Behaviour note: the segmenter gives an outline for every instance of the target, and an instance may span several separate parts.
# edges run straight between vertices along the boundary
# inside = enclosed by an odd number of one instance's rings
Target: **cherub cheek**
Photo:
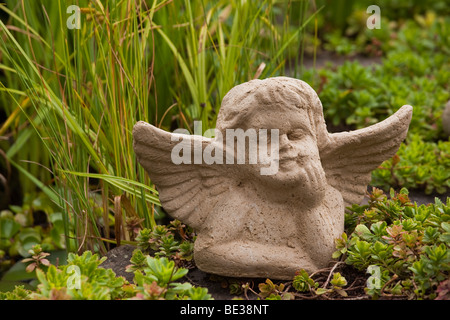
[[[318,148],[316,144],[310,139],[303,139],[301,140],[294,141],[290,144],[299,152],[299,154],[307,155],[314,154],[318,153]]]
[[[312,162],[305,168],[305,169],[308,179],[310,189],[315,193],[318,193],[317,196],[320,197],[319,194],[321,194],[325,189],[326,183],[325,173],[320,163]]]

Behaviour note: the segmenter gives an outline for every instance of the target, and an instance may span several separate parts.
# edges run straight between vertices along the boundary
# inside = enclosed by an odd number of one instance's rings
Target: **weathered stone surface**
[[[268,277],[274,279],[291,279],[300,268],[312,272],[327,265],[335,248],[334,242],[343,232],[345,206],[361,202],[374,169],[384,161],[394,155],[406,135],[412,114],[412,106],[404,106],[389,118],[375,125],[355,131],[330,134],[326,129],[321,102],[313,89],[303,81],[285,77],[278,77],[262,80],[254,80],[234,87],[225,96],[217,119],[216,138],[168,133],[144,122],[137,123],[134,128],[134,148],[138,161],[146,170],[158,190],[162,205],[169,214],[196,229],[198,236],[195,245],[194,258],[198,267],[205,272],[234,277]],[[225,137],[230,129],[248,132],[251,128],[260,133],[265,129],[278,133],[278,139],[269,140],[270,163],[258,162],[252,165],[249,160],[253,150],[246,144],[245,164],[226,164],[225,157],[230,154],[237,160],[240,146],[230,148],[220,136]],[[222,164],[201,162],[174,164],[172,151],[180,142],[192,147],[193,153],[214,150],[215,161],[223,157]],[[274,165],[277,170],[271,174],[262,174],[262,169]]]

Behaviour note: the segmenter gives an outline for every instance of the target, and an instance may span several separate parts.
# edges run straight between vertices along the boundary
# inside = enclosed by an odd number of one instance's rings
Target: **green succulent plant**
[[[394,295],[420,299],[436,299],[436,287],[450,277],[450,239],[449,235],[450,225],[450,198],[445,205],[437,197],[435,203],[427,206],[414,204],[409,201],[407,189],[403,189],[398,193],[391,191],[391,200],[380,190],[375,188],[370,196],[368,205],[352,207],[347,215],[346,223],[348,232],[335,242],[337,250],[334,255],[335,259],[343,255],[346,263],[360,270],[369,270],[371,281],[377,280],[378,286],[369,285],[366,289],[367,294],[375,298],[381,295]],[[374,268],[378,269],[376,277],[373,273]]]
[[[36,245],[40,245],[43,251],[50,251],[64,249],[66,241],[64,234],[64,225],[63,216],[56,205],[43,193],[30,193],[25,196],[23,205],[19,206],[13,205],[7,210],[0,211],[0,274],[4,271],[8,270],[15,262],[22,258],[27,258],[34,254],[29,252]]]
[[[127,271],[134,273],[134,283],[129,283],[123,277],[119,277],[110,269],[101,268],[101,264],[105,261],[106,257],[101,258],[90,251],[86,251],[81,255],[69,253],[67,264],[57,266],[42,261],[46,257],[36,255],[43,254],[37,245],[34,249],[36,258],[30,259],[31,265],[40,259],[40,264],[35,265],[38,284],[35,290],[26,289],[22,286],[16,286],[12,291],[0,292],[0,300],[24,300],[31,299],[48,300],[106,300],[129,299],[158,299],[173,300],[177,299],[204,300],[213,299],[206,288],[194,286],[188,282],[179,282],[189,271],[185,268],[177,267],[174,261],[164,257],[152,257],[144,254],[138,248],[134,251]],[[46,265],[45,271],[40,265]]]
[[[392,158],[386,161],[376,170],[372,174],[372,184],[381,188],[387,191],[391,187],[398,188],[405,187],[409,189],[423,190],[427,195],[435,192],[443,194],[450,190],[450,141],[428,142],[424,141],[418,134],[412,135],[407,144],[402,144],[396,155]]]

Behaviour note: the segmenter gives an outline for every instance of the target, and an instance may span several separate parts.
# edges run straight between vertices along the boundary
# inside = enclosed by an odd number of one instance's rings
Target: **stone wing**
[[[198,230],[212,209],[220,199],[220,195],[228,190],[230,184],[226,180],[227,173],[221,171],[226,167],[219,164],[205,164],[202,160],[201,164],[187,163],[175,164],[172,158],[172,149],[180,143],[191,146],[192,155],[194,151],[194,144],[202,146],[202,150],[216,141],[197,135],[187,135],[167,132],[140,120],[133,128],[133,147],[138,161],[144,168],[157,189],[162,206],[171,216],[180,220]]]
[[[341,192],[343,197],[345,206],[350,206],[361,202],[365,194],[367,187],[371,180],[371,172],[375,169],[384,161],[395,155],[401,143],[405,139],[412,115],[412,106],[405,105],[394,114],[383,121],[369,127],[349,132],[341,132],[328,135],[328,140],[324,147],[320,149],[320,155],[323,167],[329,184]]]

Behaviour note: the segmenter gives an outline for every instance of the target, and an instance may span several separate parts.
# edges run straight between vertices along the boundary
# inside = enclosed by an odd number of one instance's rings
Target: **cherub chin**
[[[336,240],[344,231],[344,207],[361,202],[371,178],[371,172],[385,160],[393,156],[406,136],[412,114],[412,107],[407,105],[385,120],[364,129],[330,134],[326,128],[322,105],[315,91],[303,81],[285,77],[275,77],[262,80],[253,80],[234,87],[224,96],[217,120],[215,138],[207,138],[197,135],[175,135],[141,121],[133,128],[134,148],[138,161],[145,169],[158,190],[161,203],[167,213],[194,228],[198,234],[194,249],[194,258],[197,266],[205,272],[234,277],[268,277],[274,279],[291,279],[300,268],[311,272],[324,267],[330,262]],[[219,161],[175,164],[171,156],[181,136],[185,145],[200,146],[201,151],[212,149],[217,161],[221,157],[237,157],[237,148],[227,146],[225,137],[228,129],[259,132],[277,132],[276,136],[268,135],[257,147],[267,147],[269,161],[228,165],[226,159]],[[277,169],[270,174],[261,174],[261,169],[270,167],[275,162]],[[245,158],[249,160],[254,151],[246,147]],[[224,150],[222,155],[216,150]]]

